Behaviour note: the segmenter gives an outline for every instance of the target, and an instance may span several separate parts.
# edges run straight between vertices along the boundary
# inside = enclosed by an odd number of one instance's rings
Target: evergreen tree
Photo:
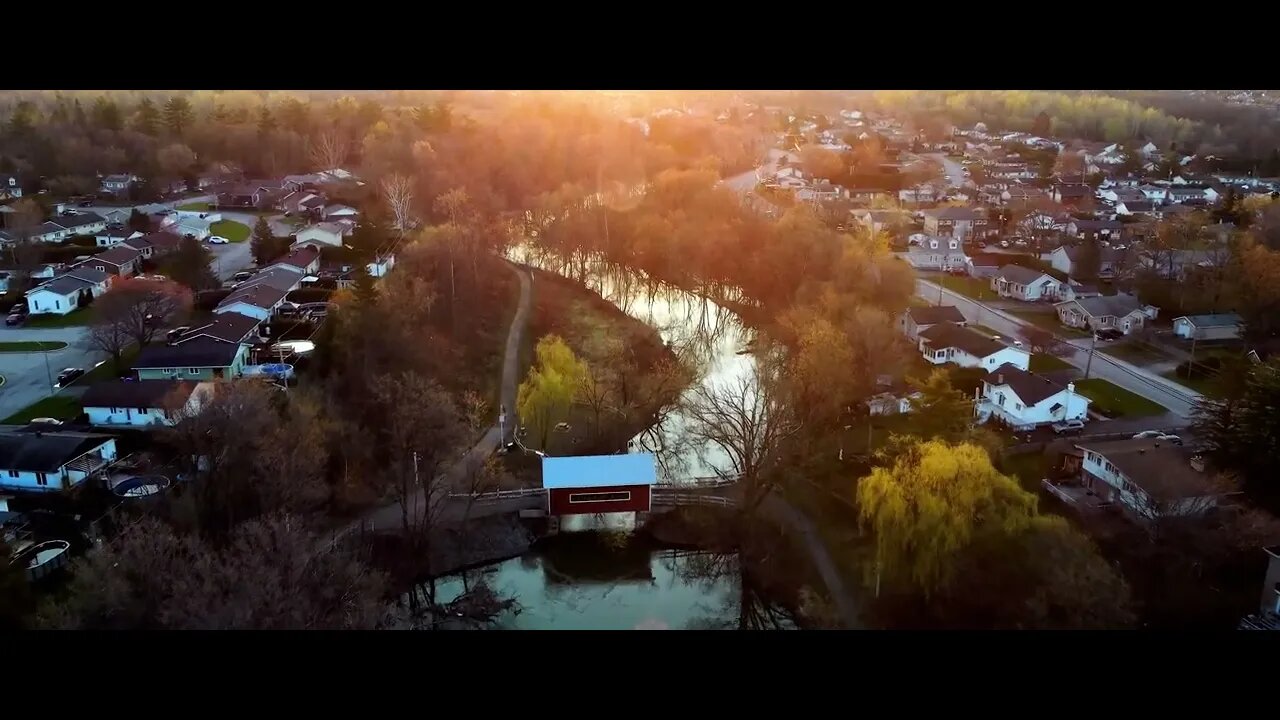
[[[164,259],[163,266],[165,274],[174,281],[186,286],[194,291],[213,289],[219,287],[219,281],[209,266],[213,259],[211,252],[198,240],[189,235],[183,238],[176,251]]]
[[[1036,117],[1032,125],[1031,134],[1040,137],[1046,137],[1050,135],[1052,127],[1051,119],[1047,112],[1041,111]]]
[[[106,95],[100,95],[95,102],[92,111],[93,124],[100,128],[115,131],[121,130],[122,124],[122,116],[118,105]]]
[[[283,253],[282,244],[274,235],[265,217],[259,217],[253,229],[251,239],[251,253],[258,265],[265,265]]]
[[[176,136],[180,136],[189,125],[192,119],[192,112],[190,104],[184,97],[172,97],[166,103],[164,109],[164,119],[166,127]]]
[[[151,99],[145,98],[139,103],[134,120],[134,129],[142,133],[149,135],[155,135],[159,125],[160,117],[159,113]]]

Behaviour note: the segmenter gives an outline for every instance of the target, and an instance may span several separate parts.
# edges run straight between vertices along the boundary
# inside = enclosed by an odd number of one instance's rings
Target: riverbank
[[[552,455],[608,454],[625,450],[628,440],[655,423],[662,408],[672,405],[693,378],[653,327],[629,315],[591,289],[569,278],[533,268],[533,304],[521,353],[521,378],[526,374],[533,360],[533,351],[539,339],[552,333],[563,338],[578,358],[588,365],[596,382],[590,397],[578,397],[567,420],[569,430],[552,433],[546,448],[539,448]],[[530,462],[528,454],[519,461],[517,469],[526,470]]]

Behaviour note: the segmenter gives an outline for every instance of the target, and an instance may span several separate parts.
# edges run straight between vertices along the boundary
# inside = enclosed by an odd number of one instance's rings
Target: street
[[[958,188],[964,186],[968,179],[963,172],[963,166],[959,163],[942,153],[929,153],[924,156],[935,160],[942,165],[944,172],[950,186]]]
[[[1091,365],[1089,361],[1089,338],[1067,340],[1070,350],[1061,356],[1064,361],[1083,372],[1088,366],[1089,377],[1105,379],[1117,386],[1158,403],[1171,411],[1164,424],[1173,427],[1188,425],[1193,403],[1201,396],[1195,392],[1145,370],[1099,352],[1094,352]],[[990,307],[923,279],[916,279],[916,295],[932,305],[938,304],[941,296],[942,303],[956,306],[969,322],[989,328],[1002,336],[1010,338],[1023,338],[1022,328],[1034,326],[1004,311]]]
[[[50,395],[52,383],[63,368],[76,367],[89,371],[98,362],[106,358],[106,353],[91,348],[88,343],[88,327],[74,326],[65,328],[33,329],[0,327],[0,342],[43,341],[60,341],[68,343],[64,349],[46,352],[34,352],[0,353],[0,374],[6,380],[0,388],[0,420]]]

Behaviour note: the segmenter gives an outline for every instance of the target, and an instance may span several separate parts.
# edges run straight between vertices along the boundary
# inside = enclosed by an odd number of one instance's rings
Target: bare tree
[[[700,384],[693,390],[687,407],[688,433],[695,442],[702,442],[718,448],[726,454],[731,464],[731,469],[717,468],[717,472],[723,476],[737,477],[745,493],[744,510],[752,511],[774,487],[769,471],[783,441],[799,429],[799,424],[784,394],[782,381],[767,359],[762,361],[755,374],[722,384]]]
[[[398,174],[393,174],[382,179],[380,185],[383,197],[389,206],[394,219],[395,228],[402,234],[411,228],[413,221],[413,205],[414,195],[412,178]]]
[[[115,283],[111,290],[95,301],[95,327],[113,325],[117,328],[110,333],[124,332],[141,346],[151,341],[159,328],[178,319],[190,308],[192,301],[190,290],[174,282],[126,278]]]
[[[346,139],[333,129],[323,133],[311,143],[310,152],[313,162],[323,170],[340,168],[346,159],[348,151]]]
[[[90,346],[108,353],[112,360],[112,367],[115,371],[120,369],[120,359],[123,353],[135,340],[127,324],[113,319],[104,319],[99,317],[94,319],[90,329],[89,340]]]
[[[35,201],[30,199],[21,199],[11,206],[12,211],[5,223],[7,233],[14,239],[10,248],[11,260],[15,269],[10,285],[11,289],[25,289],[31,274],[39,263],[39,250],[32,238],[43,221],[43,211]]]

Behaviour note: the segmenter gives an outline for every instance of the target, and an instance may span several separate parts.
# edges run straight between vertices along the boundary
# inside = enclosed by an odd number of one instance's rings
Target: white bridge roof
[[[542,486],[547,489],[588,488],[631,485],[654,485],[657,481],[657,465],[655,455],[648,453],[591,456],[543,457],[542,462]]]

